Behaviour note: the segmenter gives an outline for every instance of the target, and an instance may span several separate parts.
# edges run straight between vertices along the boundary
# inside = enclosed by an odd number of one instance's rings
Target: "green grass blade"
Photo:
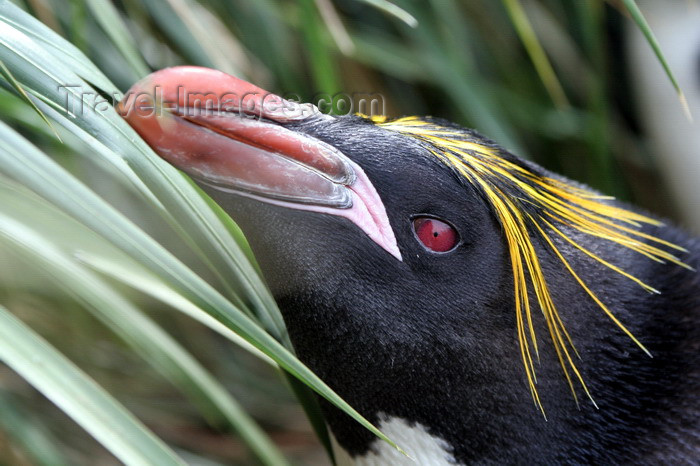
[[[136,264],[127,266],[106,258],[78,251],[76,255],[77,259],[96,271],[143,293],[173,308],[198,321],[231,341],[268,364],[277,367],[276,363],[265,354],[232,331],[217,320],[166,284],[148,272],[139,268]]]
[[[5,309],[0,306],[0,359],[14,370],[71,417],[121,461],[128,465],[181,465],[185,464],[177,455],[113,398],[78,368],[48,343]]]
[[[27,455],[32,463],[41,466],[67,466],[71,463],[66,459],[53,436],[43,425],[44,421],[36,418],[24,407],[18,398],[7,392],[0,390],[0,430],[4,431],[13,441],[13,445],[18,445],[23,452]]]
[[[418,20],[412,15],[405,10],[386,0],[358,0],[382,11],[387,14],[400,20],[409,26],[414,28],[418,26]]]
[[[155,368],[188,395],[208,416],[222,414],[264,465],[273,465],[287,464],[283,456],[260,428],[214,378],[183,348],[156,324],[127,301],[90,273],[78,266],[33,230],[0,213],[0,238],[12,244],[13,251],[28,259],[60,285],[64,291],[86,305],[89,310]]]
[[[147,8],[152,18],[175,45],[180,48],[190,63],[214,68],[241,77],[245,74],[240,64],[241,60],[245,60],[243,52],[235,39],[221,24],[217,18],[212,15],[194,0],[145,0],[144,4]]]
[[[109,95],[120,95],[119,91],[103,73],[89,61],[85,55],[76,47],[57,34],[48,27],[7,0],[0,0],[0,20],[26,35],[46,49],[56,61],[63,63],[77,74]]]
[[[140,53],[137,49],[131,34],[124,23],[118,11],[110,0],[92,0],[86,3],[96,20],[124,57],[138,79],[148,74],[150,70]]]
[[[161,215],[165,216],[169,215],[160,202],[126,162],[121,155],[103,144],[68,119],[63,117],[50,105],[34,96],[34,91],[24,92],[29,102],[47,119],[56,123],[67,131],[71,137],[61,141],[69,150],[77,155],[91,159],[90,163],[94,163],[97,155],[97,162],[108,170],[111,175],[125,187],[139,196],[149,204],[155,207]],[[13,96],[0,95],[0,103],[4,104],[0,109],[4,117],[12,119],[33,131],[45,132],[24,109],[11,100]],[[15,90],[9,84],[0,80],[0,85]],[[56,131],[53,125],[48,128],[55,135]],[[85,150],[86,145],[89,150]]]
[[[308,75],[300,72],[300,61],[293,59],[299,56],[299,35],[290,19],[290,15],[284,12],[277,0],[241,0],[236,2],[220,2],[218,12],[223,20],[236,31],[236,36],[243,42],[251,58],[262,66],[250,78],[266,89],[272,91],[288,91],[301,92],[308,84]],[[262,29],[266,34],[259,34]]]
[[[342,84],[336,68],[336,64],[331,51],[327,45],[326,34],[326,29],[315,4],[314,0],[300,0],[299,5],[301,17],[304,18],[301,27],[304,39],[304,44],[308,51],[312,77],[317,92],[329,93],[333,94],[342,90]]]
[[[359,32],[354,32],[352,37],[355,48],[354,58],[368,66],[378,69],[390,76],[395,76],[408,81],[428,81],[430,74],[420,61],[416,60],[415,52],[390,36],[386,36],[376,33],[371,34]]]
[[[313,429],[333,464],[335,464],[335,453],[332,447],[328,428],[318,399],[312,391],[298,379],[283,371],[284,377],[303,409]]]
[[[22,99],[29,104],[32,108],[41,118],[53,132],[57,139],[62,142],[60,136],[46,116],[37,106],[31,98],[27,94],[20,84],[16,80],[10,71],[0,59],[0,74],[9,84],[11,88],[15,90]]]
[[[165,209],[163,205],[153,193],[136,174],[124,159],[121,154],[110,148],[98,140],[78,126],[71,120],[65,118],[50,105],[40,100],[32,95],[29,100],[37,100],[35,103],[43,113],[64,128],[90,149],[87,154],[80,150],[75,150],[74,152],[83,156],[98,157],[109,165],[116,177],[123,181],[125,186],[138,195],[145,201],[152,206],[164,217],[168,217],[169,213]],[[169,221],[174,223],[174,219]]]
[[[276,363],[266,355],[206,313],[162,282],[151,275],[134,268],[133,266],[125,267],[113,261],[100,257],[78,253],[78,259],[94,269],[102,273],[160,301],[200,322],[233,342],[260,359],[278,368]],[[327,428],[317,399],[314,394],[304,383],[284,372],[286,379],[308,417],[313,428],[330,457],[333,458],[333,451],[331,446]]]
[[[146,0],[142,3],[147,9],[152,19],[168,38],[173,45],[181,51],[189,63],[201,66],[210,67],[215,67],[214,61],[209,55],[202,44],[194,37],[192,33],[183,21],[173,9],[167,0]]]
[[[662,52],[659,44],[645,17],[639,8],[635,0],[622,0],[622,2],[634,21],[645,37],[663,68],[677,93],[679,100],[688,119],[692,121],[692,115],[685,96]]]
[[[326,26],[338,48],[344,55],[351,55],[354,50],[354,46],[348,33],[334,6],[330,0],[316,0],[317,7]]]
[[[532,61],[538,74],[554,103],[560,108],[568,108],[570,105],[563,89],[546,54],[535,33],[519,0],[502,0],[514,26]]]
[[[417,50],[416,57],[429,72],[433,79],[452,100],[461,113],[468,118],[470,124],[489,137],[499,141],[501,145],[521,155],[526,153],[520,142],[515,129],[509,125],[502,106],[495,98],[495,92],[491,89],[492,85],[485,81],[479,74],[476,65],[449,53],[450,49],[437,31],[442,24],[423,21],[419,27],[410,31],[411,38],[415,41]],[[426,8],[427,4],[420,3],[421,7]],[[422,14],[429,15],[424,10]]]

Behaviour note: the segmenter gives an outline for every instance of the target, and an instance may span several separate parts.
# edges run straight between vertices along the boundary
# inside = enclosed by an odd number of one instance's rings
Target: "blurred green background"
[[[590,0],[460,0],[405,1],[351,0],[86,0],[20,0],[12,2],[76,46],[123,92],[148,72],[173,65],[191,64],[216,68],[251,81],[270,92],[299,95],[305,100],[321,93],[381,93],[389,117],[413,114],[439,116],[476,129],[516,153],[581,182],[660,214],[684,222],[670,198],[663,193],[658,163],[640,117],[634,89],[635,74],[628,57],[629,31],[636,29],[626,2]],[[256,464],[243,443],[218,412],[198,407],[90,314],[76,297],[50,279],[51,272],[19,255],[12,244],[0,241],[0,302],[89,374],[191,464]],[[117,282],[109,282],[116,291],[143,310],[209,370],[261,426],[292,463],[325,464],[329,463],[303,412],[280,374],[202,325],[158,301]],[[47,124],[12,85],[13,68],[3,71],[4,89],[0,89],[0,118],[112,204],[207,280],[216,283],[216,277],[194,254],[183,249],[175,234],[105,162],[94,154],[94,148],[65,128]],[[0,366],[0,464],[118,464],[112,455],[5,365]],[[128,270],[140,268],[97,234],[5,176],[0,184],[0,213],[28,224],[61,250],[114,258]],[[668,100],[673,112],[683,114],[681,105],[673,96]],[[673,91],[671,81],[664,75],[657,85]]]

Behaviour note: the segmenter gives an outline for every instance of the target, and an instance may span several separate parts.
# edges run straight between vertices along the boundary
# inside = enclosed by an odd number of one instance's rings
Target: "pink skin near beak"
[[[287,101],[244,81],[219,71],[197,67],[174,67],[155,72],[134,85],[118,105],[117,109],[128,122],[161,157],[201,182],[214,188],[284,207],[341,216],[349,219],[379,245],[399,260],[401,256],[382,201],[361,167],[332,146],[310,136],[283,128],[283,124],[310,118],[333,118],[321,114],[315,106]]]

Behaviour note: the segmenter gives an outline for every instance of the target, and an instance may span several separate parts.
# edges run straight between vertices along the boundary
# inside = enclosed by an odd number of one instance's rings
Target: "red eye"
[[[418,217],[413,220],[413,227],[416,236],[423,246],[432,251],[439,252],[445,252],[449,251],[455,247],[459,240],[459,236],[456,230],[449,224],[440,220],[430,217]]]

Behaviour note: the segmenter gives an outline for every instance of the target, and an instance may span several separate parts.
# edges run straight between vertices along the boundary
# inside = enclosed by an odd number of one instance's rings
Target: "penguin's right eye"
[[[448,252],[454,249],[458,244],[460,239],[459,235],[454,227],[448,223],[437,218],[425,216],[414,217],[412,223],[415,236],[420,243],[429,251],[441,253]]]

